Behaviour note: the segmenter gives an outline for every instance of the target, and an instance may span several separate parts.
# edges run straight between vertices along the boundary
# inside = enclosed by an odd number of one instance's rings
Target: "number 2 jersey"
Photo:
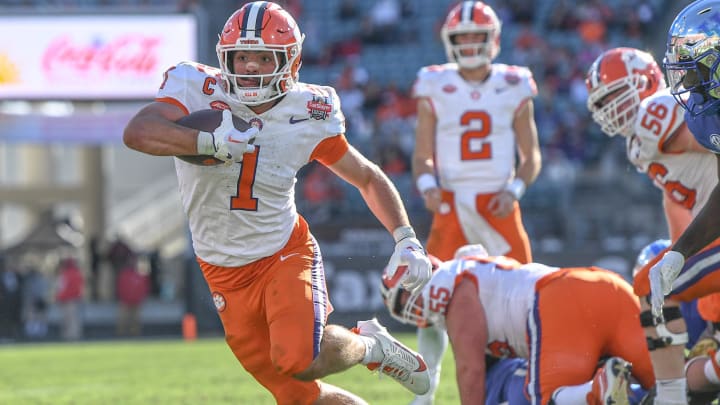
[[[274,254],[286,244],[297,220],[294,190],[298,170],[314,159],[326,165],[335,164],[349,149],[345,136],[345,121],[336,92],[330,87],[298,83],[271,109],[261,114],[256,114],[246,106],[232,101],[223,87],[219,69],[191,62],[182,62],[166,72],[166,79],[157,94],[156,101],[171,103],[189,113],[206,109],[230,109],[232,113],[260,129],[254,141],[255,151],[244,155],[243,162],[230,165],[204,166],[190,164],[176,158],[175,163],[182,203],[189,222],[195,254],[204,261],[214,265],[229,267],[241,266]]]
[[[656,186],[661,189],[675,202],[690,210],[694,218],[704,205],[717,182],[716,167],[716,158],[713,154],[693,152],[669,153],[662,150],[683,123],[683,110],[670,93],[670,89],[663,89],[641,101],[637,116],[633,136],[627,138],[627,149],[628,159],[636,166],[639,171],[647,173]]]
[[[477,194],[493,193],[501,190],[514,175],[516,146],[513,122],[515,114],[526,101],[537,94],[536,85],[529,68],[499,64],[492,64],[490,75],[481,83],[469,83],[460,74],[455,63],[423,67],[419,72],[413,88],[414,97],[426,97],[431,103],[437,120],[435,140],[435,165],[441,188],[458,193],[462,190]]]

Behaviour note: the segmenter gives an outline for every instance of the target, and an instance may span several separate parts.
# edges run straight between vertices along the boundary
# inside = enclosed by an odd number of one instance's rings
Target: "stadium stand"
[[[501,63],[527,65],[532,69],[540,90],[536,102],[536,115],[544,161],[541,175],[522,200],[525,221],[537,257],[548,263],[544,256],[572,251],[579,257],[588,245],[599,246],[606,252],[631,255],[648,242],[664,235],[665,227],[656,188],[625,161],[623,139],[607,139],[593,123],[585,107],[585,89],[582,78],[590,63],[601,51],[614,46],[632,46],[648,50],[661,61],[666,29],[679,7],[670,0],[546,0],[489,0],[503,22]],[[419,232],[425,230],[430,220],[415,190],[409,170],[414,128],[414,102],[408,97],[418,68],[446,60],[438,34],[442,19],[455,0],[279,0],[287,8],[292,8],[302,29],[308,37],[304,45],[304,64],[300,74],[301,81],[336,85],[348,120],[348,139],[392,174]],[[170,194],[175,186],[171,161],[155,163],[149,168],[135,154],[116,146],[109,148],[113,167],[118,173],[135,174],[135,180],[114,179],[108,200],[108,233],[129,233],[137,235],[138,250],[164,249],[171,252],[173,266],[185,262],[181,255],[186,237],[177,199]],[[200,29],[199,61],[216,65],[214,47],[218,26],[215,15],[222,19],[245,1],[207,0],[4,0],[0,5],[0,13],[12,14],[189,13],[198,17]],[[328,258],[345,248],[334,240],[344,227],[377,227],[355,189],[331,176],[331,192],[321,193],[308,188],[297,190],[299,209],[313,220],[318,238],[334,242],[324,244]],[[144,313],[148,320],[171,320],[175,328],[184,308],[159,301]],[[113,309],[97,307],[88,316],[102,324],[109,324]],[[174,213],[163,217],[162,226],[148,226],[148,218],[159,218],[158,212]],[[149,170],[156,174],[157,183],[137,182]],[[180,271],[173,288],[180,294],[186,276]],[[108,111],[127,110],[129,105],[115,106],[107,102]],[[311,167],[301,175],[323,176]],[[395,22],[385,26],[377,24],[388,18]],[[51,323],[58,317],[50,310]],[[163,318],[156,310],[170,315]],[[204,300],[198,305],[210,307]]]

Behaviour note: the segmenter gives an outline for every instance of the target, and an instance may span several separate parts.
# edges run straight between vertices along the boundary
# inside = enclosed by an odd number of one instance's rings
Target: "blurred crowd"
[[[659,61],[663,57],[652,50],[664,47],[664,36],[659,24],[651,23],[664,18],[665,0],[600,1],[596,0],[535,2],[531,0],[487,1],[497,12],[503,23],[502,50],[496,62],[530,67],[539,88],[535,113],[543,156],[543,170],[536,184],[532,186],[522,204],[529,205],[553,204],[565,212],[572,202],[575,183],[589,177],[603,184],[618,183],[618,176],[630,177],[630,188],[646,190],[652,196],[651,183],[627,164],[623,140],[607,138],[593,122],[586,108],[587,92],[583,78],[593,60],[604,50],[620,45],[649,50]],[[319,66],[335,72],[328,82],[338,90],[347,119],[349,140],[384,169],[396,182],[411,212],[422,213],[423,209],[410,175],[411,158],[414,141],[415,103],[412,97],[414,74],[422,65],[406,66],[405,81],[386,79],[389,67],[388,60],[369,61],[362,56],[379,48],[401,46],[409,53],[390,55],[396,65],[418,60],[411,54],[442,49],[438,33],[446,12],[457,2],[447,2],[447,8],[435,14],[431,28],[421,23],[426,20],[422,6],[415,2],[399,0],[377,0],[364,7],[358,0],[342,0],[335,17],[342,22],[344,35],[330,36],[338,39],[321,48],[313,47],[313,37],[308,35],[304,51],[304,70]],[[333,213],[362,208],[354,194],[337,179],[324,173],[327,169],[317,164],[310,169],[301,194],[307,210],[329,219]],[[543,230],[561,237],[569,237],[560,220],[552,228]],[[306,9],[299,19],[312,33],[314,19]],[[424,43],[420,30],[433,29],[434,43]],[[431,63],[445,63],[444,54],[435,52],[439,57]],[[557,197],[554,201],[545,201],[548,191]]]
[[[12,254],[0,255],[0,342],[21,340],[40,341],[57,337],[69,341],[78,340],[84,337],[84,305],[90,303],[109,302],[116,303],[117,312],[114,316],[115,335],[122,337],[140,336],[142,332],[140,313],[143,303],[151,297],[159,298],[161,294],[160,268],[157,252],[143,253],[134,251],[123,239],[118,238],[101,246],[94,242],[88,266],[83,266],[77,250],[62,246],[53,249],[47,248],[42,251],[26,251],[19,255]],[[57,325],[58,331],[50,330]],[[53,315],[57,318],[55,323],[52,319]]]
[[[559,192],[558,200],[572,202],[574,184],[579,178],[595,176],[608,183],[615,181],[618,174],[634,173],[624,158],[624,146],[620,140],[610,141],[593,122],[585,107],[586,93],[584,75],[590,64],[602,51],[614,46],[630,46],[651,51],[659,61],[663,57],[655,50],[664,49],[664,24],[653,23],[667,18],[670,0],[553,0],[540,2],[532,0],[488,1],[502,20],[502,50],[496,62],[528,66],[534,75],[539,88],[535,112],[543,155],[543,171],[523,202],[527,205],[543,205],[543,194],[548,190]],[[410,158],[414,143],[415,103],[411,95],[415,73],[425,64],[444,63],[445,59],[438,33],[444,17],[457,0],[340,0],[330,3],[320,0],[276,0],[294,15],[306,37],[303,47],[303,67],[300,80],[334,86],[338,91],[348,123],[347,137],[354,145],[381,166],[397,183],[411,213],[422,213],[423,209],[410,178]],[[246,0],[8,0],[1,5],[7,8],[61,10],[66,12],[131,8],[134,12],[157,11],[196,13],[207,25],[207,55],[198,57],[202,63],[216,64],[214,48],[217,31],[215,15],[225,15],[245,4]],[[365,210],[353,190],[315,164],[300,174],[310,178],[298,192],[301,211],[316,213],[318,222],[337,214]],[[648,181],[638,180],[640,187],[651,188]]]
[[[634,220],[651,225],[659,225],[646,217],[635,215],[629,220],[577,216],[574,222],[570,207],[583,205],[577,202],[581,180],[593,179],[593,184],[618,189],[626,185],[635,197],[656,200],[650,181],[630,167],[624,156],[625,146],[622,139],[608,139],[593,122],[585,106],[587,94],[583,78],[591,62],[604,50],[620,45],[646,49],[661,61],[666,23],[670,0],[555,0],[539,2],[532,0],[488,0],[503,22],[502,50],[496,62],[530,67],[539,89],[535,114],[543,157],[542,172],[521,203],[542,208],[543,216],[526,215],[530,237],[540,234],[581,242],[578,232],[595,233],[608,226],[635,227]],[[337,89],[347,121],[347,136],[351,143],[381,166],[397,185],[412,216],[426,213],[412,181],[410,157],[413,149],[416,107],[412,95],[413,76],[427,61],[421,55],[437,56],[431,63],[446,62],[438,34],[444,16],[457,0],[339,0],[330,4],[324,1],[276,0],[295,16],[306,36],[300,80],[332,85]],[[118,317],[117,334],[137,334],[138,305],[148,296],[160,294],[156,263],[151,266],[152,256],[140,255],[120,240],[96,248],[88,270],[78,272],[90,276],[86,281],[72,270],[78,263],[71,257],[59,258],[55,270],[42,272],[36,267],[0,266],[0,337],[22,337],[41,338],[46,335],[48,306],[56,304],[67,317],[81,309],[83,299],[100,300],[97,269],[104,263],[111,265],[118,289],[123,285],[130,292],[115,290],[107,296],[124,303]],[[302,171],[302,188],[297,190],[299,209],[317,224],[367,210],[354,189],[330,174],[322,165],[314,164]],[[105,7],[129,7],[140,13],[146,8],[163,8],[169,12],[203,12],[210,17],[213,7],[238,8],[246,1],[204,0],[4,0],[0,8],[61,10],[65,12],[92,11]],[[82,335],[82,327],[71,321],[69,329],[61,332],[66,339],[75,339]],[[120,275],[129,267],[141,275],[142,281]],[[210,49],[214,49],[215,35],[207,35]],[[369,51],[380,58],[368,58]],[[213,65],[215,60],[200,60]]]

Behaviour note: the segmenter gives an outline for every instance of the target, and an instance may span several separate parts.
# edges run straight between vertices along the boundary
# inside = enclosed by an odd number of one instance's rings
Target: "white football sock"
[[[417,332],[418,344],[418,350],[425,360],[430,376],[430,389],[427,394],[415,397],[421,399],[425,399],[428,403],[432,403],[436,391],[439,385],[441,370],[442,357],[448,345],[448,338],[445,330],[434,326],[424,328],[418,328]]]
[[[422,355],[427,365],[430,370],[439,370],[441,367],[442,359],[448,345],[448,339],[446,331],[434,326],[424,328],[418,328],[417,332],[418,346],[418,350]]]
[[[656,386],[657,392],[654,404],[657,405],[683,405],[687,404],[686,383],[686,378],[679,378],[675,379],[656,380]]]
[[[364,365],[374,362],[381,362],[384,356],[384,354],[378,342],[373,336],[367,336],[357,335],[361,339],[365,346],[365,354],[363,360],[360,362]]]
[[[582,403],[586,403],[587,394],[592,390],[592,381],[589,381],[583,384],[572,386],[566,386],[560,387],[553,392],[552,397],[554,404],[559,405],[573,405]]]

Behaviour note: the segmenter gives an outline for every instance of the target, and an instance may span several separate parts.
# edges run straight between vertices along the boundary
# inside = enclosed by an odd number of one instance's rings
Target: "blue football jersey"
[[[690,130],[698,142],[713,153],[720,154],[720,111],[708,111],[693,117],[687,110],[685,113],[685,120]],[[692,93],[688,101],[688,110],[692,111],[694,105],[700,101],[701,95]]]

